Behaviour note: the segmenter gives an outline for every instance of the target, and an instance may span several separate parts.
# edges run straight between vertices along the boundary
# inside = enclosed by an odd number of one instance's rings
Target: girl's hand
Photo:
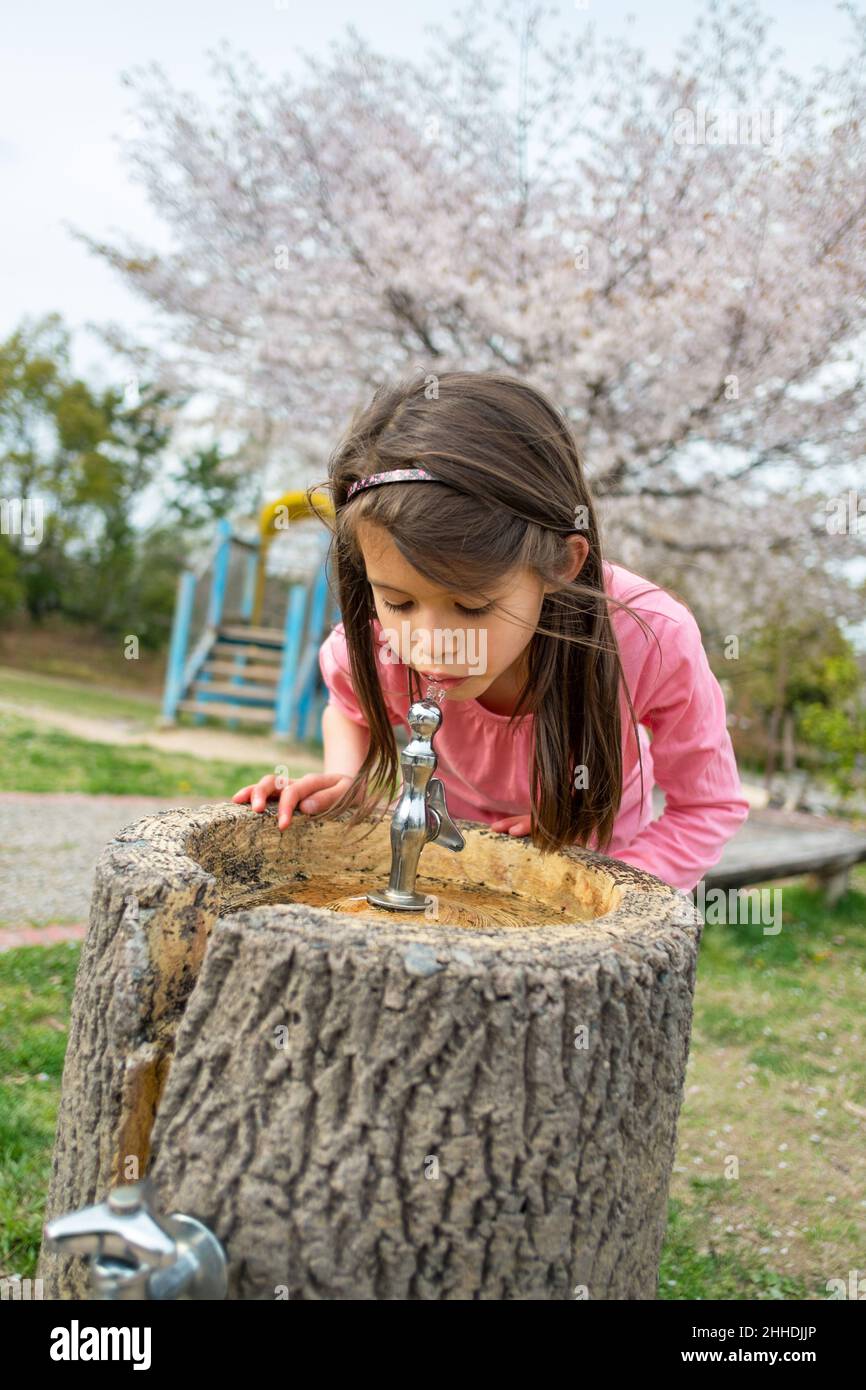
[[[334,804],[354,779],[348,776],[336,773],[310,773],[298,779],[291,779],[280,775],[268,774],[257,783],[242,788],[233,795],[232,800],[237,803],[249,802],[254,811],[263,812],[267,801],[279,797],[278,818],[278,827],[281,831],[289,825],[293,811],[297,805],[302,813],[312,813],[327,809]]]
[[[531,834],[531,818],[528,814],[523,816],[513,816],[502,818],[489,824],[492,830],[511,834],[515,836],[525,836]]]

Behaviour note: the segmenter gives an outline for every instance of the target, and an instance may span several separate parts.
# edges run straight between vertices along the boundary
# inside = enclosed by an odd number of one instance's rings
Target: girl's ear
[[[569,552],[569,559],[562,572],[561,578],[558,583],[544,583],[544,593],[554,592],[571,582],[577,577],[583,567],[589,552],[589,545],[586,537],[578,535],[568,537],[566,542]]]

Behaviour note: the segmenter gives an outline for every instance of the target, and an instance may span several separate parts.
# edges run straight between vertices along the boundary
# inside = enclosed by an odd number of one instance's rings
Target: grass
[[[13,950],[0,955],[0,1276],[17,1273],[32,1278],[41,1237],[44,1203],[48,1185],[67,1035],[69,1009],[80,952],[78,942],[50,947]]]
[[[23,672],[0,665],[0,704],[15,706],[8,713],[49,728],[64,724],[64,716],[74,716],[89,723],[73,725],[74,732],[82,738],[102,739],[94,726],[103,724],[107,741],[123,742],[136,735],[145,739],[160,728],[161,700],[152,694],[133,689],[123,691],[28,671]],[[194,716],[184,713],[175,721],[178,727],[190,729],[193,734],[206,730],[226,732],[227,726],[223,719]],[[259,723],[246,721],[240,713],[234,726],[228,726],[231,736],[239,735],[268,745],[269,737]],[[311,736],[295,740],[293,747],[305,757],[321,758],[323,749],[320,737]],[[271,754],[263,751],[263,762],[271,762]],[[291,747],[286,747],[286,762],[291,760]],[[229,744],[227,761],[232,760],[232,750]],[[123,726],[112,732],[111,725]]]
[[[122,694],[99,686],[87,685],[78,681],[51,676],[20,672],[4,667],[0,669],[0,698],[22,706],[40,706],[46,709],[93,718],[133,721],[147,727],[154,726],[160,710],[159,701],[152,696],[135,693]]]
[[[36,624],[24,619],[6,620],[0,633],[0,666],[30,675],[66,678],[89,685],[122,691],[128,689],[132,697],[144,693],[158,701],[163,685],[167,652],[141,649],[138,660],[126,660],[126,641],[106,636],[95,627],[70,622],[55,614]]]
[[[669,1204],[668,1223],[660,1268],[658,1297],[663,1300],[778,1300],[801,1299],[809,1297],[803,1278],[782,1275],[736,1245],[726,1248],[724,1244],[707,1237],[705,1212],[699,1185],[695,1185],[694,1200],[689,1205],[680,1199],[672,1199]]]
[[[659,1289],[663,1299],[827,1299],[827,1281],[866,1267],[866,1047],[862,1046],[866,1023],[866,865],[852,872],[852,890],[830,911],[819,893],[800,886],[767,886],[781,893],[782,931],[765,936],[760,924],[705,925],[699,961],[691,1047]]]
[[[22,718],[0,712],[0,758],[4,770],[3,789],[7,791],[48,792],[80,792],[92,794],[131,794],[170,797],[176,795],[228,798],[241,786],[259,780],[267,769],[265,762],[247,765],[164,753],[146,746],[123,746],[95,743],[56,731],[35,729]],[[289,776],[302,775],[289,767]]]

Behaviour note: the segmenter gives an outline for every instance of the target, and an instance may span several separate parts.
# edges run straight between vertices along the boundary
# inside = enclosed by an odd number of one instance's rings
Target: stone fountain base
[[[467,844],[459,855],[430,843],[422,856],[417,888],[435,895],[440,918],[365,907],[362,893],[387,882],[390,865],[389,821],[349,840],[345,825],[297,816],[281,836],[273,813],[223,805],[148,817],[109,843],[97,866],[90,925],[77,978],[46,1220],[104,1198],[110,1187],[150,1174],[164,1211],[195,1215],[217,1233],[229,1257],[229,1299],[654,1299],[689,1043],[700,918],[682,894],[618,861],[575,848],[544,857],[527,842],[460,820]],[[38,1272],[49,1298],[87,1298],[87,1265],[43,1248]]]

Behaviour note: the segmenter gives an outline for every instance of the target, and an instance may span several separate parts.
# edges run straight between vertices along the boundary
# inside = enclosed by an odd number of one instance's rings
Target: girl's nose
[[[416,667],[424,669],[445,669],[454,664],[455,658],[450,641],[446,641],[444,634],[446,629],[451,633],[456,629],[457,623],[445,624],[435,614],[431,614],[428,622],[418,622],[414,627],[412,633],[412,662]]]

